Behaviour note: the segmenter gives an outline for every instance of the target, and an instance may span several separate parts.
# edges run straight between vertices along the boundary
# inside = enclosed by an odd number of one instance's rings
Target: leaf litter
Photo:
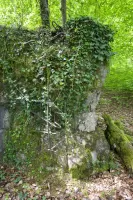
[[[91,176],[88,181],[81,181],[72,179],[70,175],[66,174],[61,181],[59,185],[55,180],[57,176],[52,175],[40,184],[36,182],[33,178],[30,178],[20,171],[14,168],[9,168],[11,167],[1,165],[0,172],[2,174],[6,173],[0,181],[0,199],[3,200],[32,200],[30,199],[37,200],[45,200],[43,199],[50,200],[89,200],[133,200],[133,177],[126,173],[126,172],[122,167],[118,170],[113,170],[109,172],[105,172],[95,175]]]

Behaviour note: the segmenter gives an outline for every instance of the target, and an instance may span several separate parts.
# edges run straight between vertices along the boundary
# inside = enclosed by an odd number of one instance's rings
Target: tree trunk
[[[48,0],[40,0],[40,10],[41,14],[42,24],[45,28],[50,28],[50,22],[49,15],[49,11]]]
[[[61,0],[61,10],[62,16],[62,20],[63,28],[65,26],[66,20],[67,19],[66,14],[66,0]]]

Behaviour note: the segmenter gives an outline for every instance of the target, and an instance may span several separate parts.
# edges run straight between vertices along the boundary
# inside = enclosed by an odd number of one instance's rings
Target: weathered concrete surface
[[[74,141],[73,143],[76,144],[72,149],[69,148],[68,164],[69,168],[71,168],[75,166],[80,164],[82,159],[85,155],[86,154],[86,150],[89,150],[91,155],[91,160],[93,164],[99,160],[103,162],[106,162],[110,152],[110,148],[108,143],[104,135],[104,125],[103,127],[99,127],[98,122],[99,124],[99,121],[95,111],[98,103],[99,103],[101,93],[101,89],[105,80],[106,76],[108,72],[108,68],[105,66],[101,66],[101,67],[99,71],[99,80],[97,80],[97,84],[95,88],[88,93],[88,96],[85,102],[86,108],[86,110],[76,118],[76,129],[77,133],[73,135],[76,135],[76,138],[70,138],[71,142]]]
[[[78,127],[79,131],[83,131],[88,132],[94,131],[97,124],[97,117],[95,112],[90,112],[88,113],[83,113],[79,120],[78,125],[79,123]]]
[[[76,123],[77,125],[77,129],[82,132],[88,132],[95,131],[97,124],[97,117],[95,111],[99,101],[100,100],[101,90],[102,87],[108,72],[108,68],[105,66],[101,66],[99,72],[99,80],[97,80],[97,86],[90,92],[89,93],[85,103],[87,110],[79,116]]]
[[[5,131],[9,126],[9,114],[7,109],[5,105],[6,103],[5,101],[4,103],[2,96],[0,96],[0,162],[2,159],[4,148],[4,135]]]

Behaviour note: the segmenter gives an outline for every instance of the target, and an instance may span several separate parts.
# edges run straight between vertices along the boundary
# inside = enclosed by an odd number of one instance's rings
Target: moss
[[[93,166],[93,173],[98,173],[103,172],[109,170],[109,163],[105,161],[99,161],[99,160],[95,162]]]
[[[124,127],[122,123],[120,122],[122,121],[117,120],[113,122],[115,123],[114,124],[120,128],[122,130],[124,130]]]
[[[42,142],[42,136],[41,132],[37,130],[38,129],[34,126],[37,125],[30,119],[29,121],[29,119],[25,113],[26,112],[19,112],[15,114],[14,115],[14,119],[12,122],[12,129],[6,132],[5,137],[5,145],[4,160],[6,163],[13,164],[20,167],[23,166],[32,176],[36,176],[36,178],[40,179],[46,175],[50,174],[52,170],[56,167],[57,167],[57,158],[54,154],[47,150],[47,148]]]
[[[124,131],[124,133],[130,142],[133,143],[133,138],[132,134],[129,130],[125,128],[123,124],[122,125],[121,121],[117,120],[118,121],[114,121],[115,125],[117,125],[120,129]]]
[[[101,158],[94,163],[93,166],[93,173],[98,173],[106,171],[114,170],[118,168],[119,165],[117,161],[113,152],[111,152],[108,154],[108,158],[104,159],[103,157],[101,161]]]
[[[87,141],[87,145],[86,143],[85,147],[90,149],[91,151],[95,150],[95,148],[97,140],[99,140],[99,138],[103,138],[104,136],[104,132],[101,128],[97,127],[97,129],[95,131],[89,132],[89,135],[88,132],[86,132],[88,133],[84,132],[85,136],[85,140]]]
[[[86,156],[81,160],[81,164],[78,164],[74,167],[70,169],[71,175],[72,173],[72,178],[79,179],[85,179],[89,177],[93,170],[92,165],[92,160],[91,153],[89,149],[86,149]]]
[[[49,152],[47,151],[42,151],[41,153],[37,155],[36,159],[32,160],[30,165],[29,165],[27,169],[28,171],[31,176],[36,177],[37,180],[41,181],[45,177],[55,172],[55,168],[58,166],[56,157]]]
[[[105,132],[106,137],[112,149],[116,151],[121,158],[127,169],[133,172],[133,147],[130,140],[129,139],[122,129],[118,126],[115,123],[111,118],[110,116],[105,114],[104,116],[103,116],[107,125],[107,128]]]
[[[133,136],[126,134],[125,134],[129,141],[133,144]]]

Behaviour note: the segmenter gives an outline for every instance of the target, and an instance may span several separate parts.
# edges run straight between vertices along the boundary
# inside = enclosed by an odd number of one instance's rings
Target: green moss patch
[[[70,169],[71,175],[72,173],[72,178],[79,179],[88,179],[93,170],[92,165],[92,159],[91,154],[89,149],[87,149],[87,153],[85,157],[82,159],[80,164],[76,164],[73,168]]]
[[[116,151],[122,160],[127,169],[131,172],[133,172],[133,147],[131,141],[132,141],[130,136],[127,136],[117,123],[114,122],[109,115],[105,114],[104,117],[105,121],[107,125],[107,128],[105,132],[106,137],[112,149]]]

